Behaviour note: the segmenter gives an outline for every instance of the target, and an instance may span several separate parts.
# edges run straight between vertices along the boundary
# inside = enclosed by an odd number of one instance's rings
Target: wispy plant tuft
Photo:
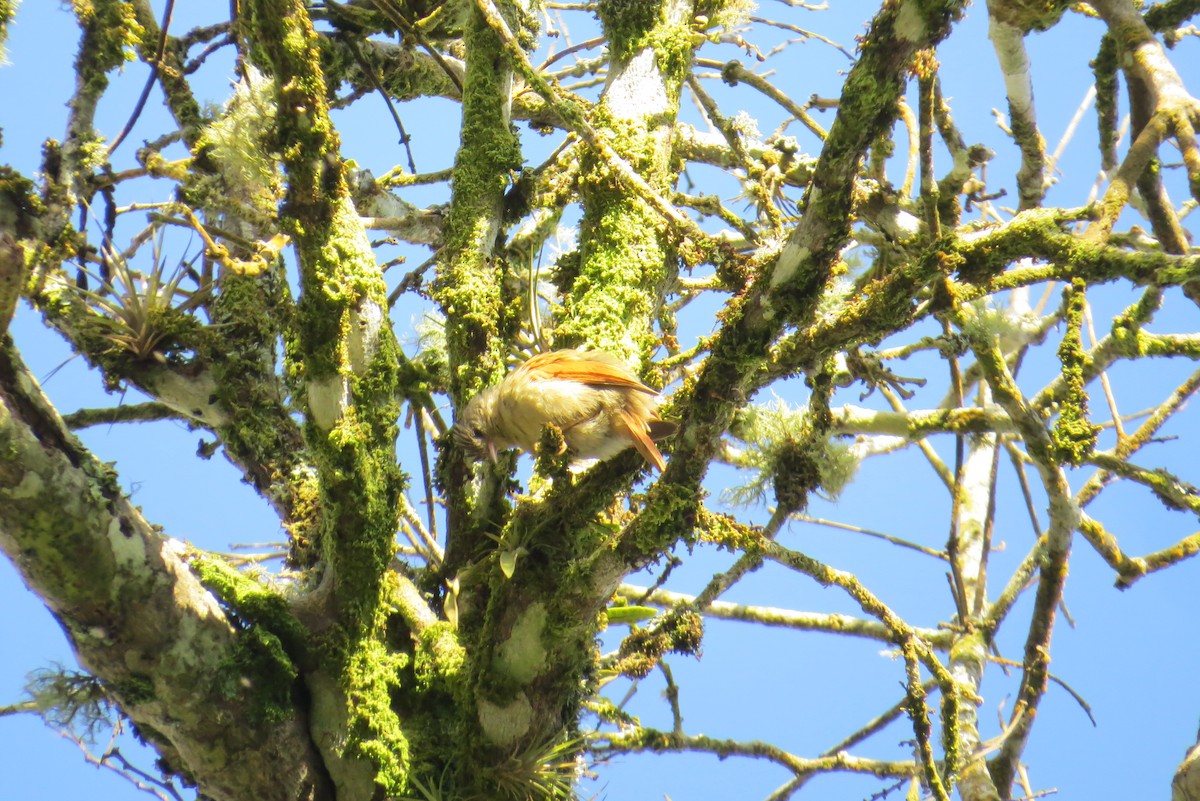
[[[834,500],[854,476],[859,462],[846,443],[813,430],[811,418],[804,411],[791,408],[782,399],[770,404],[750,407],[730,432],[747,446],[733,458],[734,464],[747,469],[748,482],[724,491],[723,500],[741,506],[765,502],[771,493],[780,507],[790,512],[806,509],[808,494],[815,492]]]
[[[116,713],[112,702],[98,678],[89,674],[65,669],[60,664],[50,668],[38,670],[29,675],[25,689],[36,705],[38,713],[49,725],[70,732],[82,741],[94,742],[99,732],[111,730],[116,721]]]
[[[235,192],[235,198],[267,219],[277,215],[277,203],[282,198],[283,180],[277,159],[268,152],[263,138],[265,133],[274,130],[276,113],[273,82],[251,67],[246,70],[245,77],[236,84],[233,96],[206,129],[202,141],[209,146],[208,152],[224,180],[221,194]]]

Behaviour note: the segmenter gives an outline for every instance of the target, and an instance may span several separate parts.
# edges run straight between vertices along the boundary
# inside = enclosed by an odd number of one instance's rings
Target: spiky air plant
[[[571,737],[563,741],[549,740],[531,744],[524,749],[510,755],[506,760],[496,767],[492,776],[502,797],[522,801],[575,801],[578,797],[575,791],[575,783],[580,775],[582,763],[579,757],[582,739],[578,737]]]
[[[580,797],[576,791],[576,782],[585,773],[583,761],[579,754],[584,741],[579,737],[571,737],[562,742],[543,741],[515,751],[492,769],[488,776],[492,783],[487,798],[499,801],[579,801]],[[398,797],[396,801],[448,801],[452,798],[465,798],[476,799],[484,796],[473,794],[462,794],[449,787],[448,771],[444,771],[440,776],[422,778],[414,775],[410,777],[411,791],[407,796]]]
[[[201,324],[193,314],[211,295],[211,282],[203,280],[192,267],[195,260],[182,260],[169,269],[156,236],[153,242],[153,257],[150,269],[144,273],[131,268],[127,259],[111,247],[105,246],[102,277],[82,267],[76,283],[76,291],[103,319],[102,338],[138,360],[166,361],[165,353],[187,340],[187,335],[197,330]],[[198,285],[193,291],[180,285],[188,277]],[[88,286],[88,276],[100,284],[94,292]]]

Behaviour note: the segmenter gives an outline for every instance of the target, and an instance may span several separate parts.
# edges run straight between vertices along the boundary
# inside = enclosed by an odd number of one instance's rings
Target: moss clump
[[[307,567],[315,564],[319,556],[319,526],[321,511],[319,482],[311,469],[306,468],[293,473],[289,480],[291,485],[292,496],[291,519],[284,524],[289,536],[289,548],[287,560],[290,566]]]
[[[593,183],[588,192],[588,203],[582,226],[591,246],[578,263],[579,270],[564,300],[561,320],[556,331],[559,343],[572,345],[585,343],[626,356],[648,352],[656,345],[650,323],[657,304],[658,289],[665,280],[668,253],[662,239],[658,221],[640,201],[614,185],[601,188]]]
[[[307,652],[307,633],[303,625],[292,616],[287,601],[278,593],[214,557],[198,556],[190,562],[194,572],[225,606],[237,630],[237,640],[233,650],[213,680],[222,694],[231,699],[248,697],[253,715],[267,724],[277,724],[295,715],[293,694],[299,673],[295,663]]]
[[[695,526],[698,509],[704,497],[704,491],[682,485],[666,485],[660,482],[650,491],[647,505],[631,526],[622,539],[622,548],[641,554],[656,556],[679,539],[683,537],[689,546],[695,543]]]
[[[279,639],[290,652],[300,659],[308,647],[308,631],[292,614],[288,601],[279,593],[215,557],[200,554],[190,561],[191,568],[201,581],[237,619],[245,623],[261,626]]]
[[[226,409],[237,412],[235,418],[221,433],[229,448],[244,458],[249,456],[259,463],[272,463],[280,456],[277,444],[280,424],[273,416],[279,413],[280,403],[275,383],[263,374],[271,369],[275,361],[274,345],[282,324],[287,319],[286,288],[281,274],[275,272],[253,277],[230,272],[221,280],[221,289],[213,306],[214,320],[221,326],[211,344],[215,352],[210,360],[217,384],[218,398]]]
[[[468,398],[501,376],[502,343],[509,341],[523,315],[520,303],[512,303],[503,285],[508,266],[497,256],[498,221],[502,215],[504,195],[523,163],[519,141],[510,124],[508,78],[510,74],[502,59],[503,44],[477,9],[472,8],[463,44],[474,56],[468,60],[463,90],[461,145],[454,167],[452,182],[453,198],[444,231],[445,242],[432,295],[445,315],[451,398],[458,400]]]
[[[89,77],[89,81],[101,81],[100,90],[107,82],[102,73],[118,68],[125,62],[134,60],[136,56],[134,50],[142,41],[144,30],[137,21],[134,4],[120,0],[73,0],[73,8],[80,25],[85,31],[85,41],[78,63],[96,67],[100,72]]]
[[[622,62],[650,43],[651,34],[662,18],[663,3],[650,0],[602,0],[597,5],[597,12],[600,18],[611,49],[611,56],[614,62]]]
[[[409,741],[392,706],[391,692],[399,686],[399,672],[409,664],[407,655],[391,653],[378,641],[361,641],[356,643],[345,672],[345,677],[350,705],[350,740],[347,747],[348,753],[369,759],[376,768],[375,781],[390,795],[401,795],[407,790],[410,755]]]
[[[635,629],[623,640],[618,653],[618,659],[615,667],[618,672],[631,678],[642,678],[649,673],[665,653],[669,652],[690,655],[699,655],[703,633],[703,617],[692,609],[670,613],[648,629]]]
[[[381,607],[389,563],[393,556],[399,494],[403,489],[404,477],[395,461],[393,451],[376,446],[381,442],[394,443],[398,404],[369,401],[347,409],[335,427],[323,438],[314,433],[309,437],[318,439],[323,471],[321,536],[323,551],[338,579],[338,613],[353,636],[367,636],[379,626],[375,618]]]
[[[453,684],[461,674],[466,659],[466,655],[451,624],[444,622],[438,622],[421,633],[413,664],[415,678],[423,688],[428,689],[439,683]]]
[[[288,656],[279,638],[260,626],[251,626],[241,630],[232,653],[214,679],[221,693],[227,698],[234,699],[249,696],[251,718],[269,725],[276,725],[290,719],[295,713],[293,692],[298,671]]]

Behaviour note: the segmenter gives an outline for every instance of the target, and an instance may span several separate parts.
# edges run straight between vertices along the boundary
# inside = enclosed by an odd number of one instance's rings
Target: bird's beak
[[[498,462],[498,453],[494,441],[488,439],[486,445],[488,457],[493,464]]]

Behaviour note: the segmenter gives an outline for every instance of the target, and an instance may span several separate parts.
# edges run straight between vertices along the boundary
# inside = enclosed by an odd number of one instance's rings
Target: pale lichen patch
[[[510,745],[526,734],[533,719],[533,709],[525,694],[521,692],[511,703],[503,707],[483,699],[478,701],[478,714],[481,727],[488,740],[497,745]]]
[[[544,666],[546,659],[546,650],[542,642],[542,634],[545,628],[547,616],[544,604],[536,603],[525,610],[514,626],[509,637],[498,647],[498,660],[500,669],[519,682],[526,684],[533,680]]]

